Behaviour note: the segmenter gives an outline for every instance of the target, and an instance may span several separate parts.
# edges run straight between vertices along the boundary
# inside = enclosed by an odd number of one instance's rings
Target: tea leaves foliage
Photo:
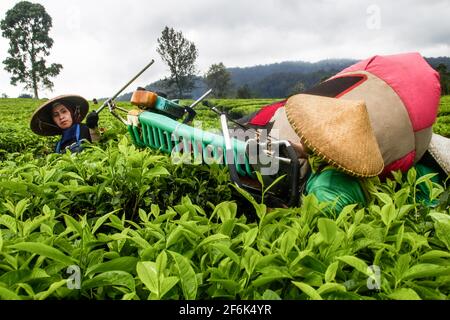
[[[437,184],[431,175],[418,177],[414,169],[404,174],[398,172],[384,183],[374,179],[366,182],[371,201],[365,206],[349,205],[338,215],[330,216],[327,203],[321,203],[312,195],[303,196],[301,208],[270,208],[243,191],[237,192],[230,184],[227,170],[218,166],[175,164],[167,156],[154,150],[135,148],[124,128],[108,114],[102,114],[101,125],[108,128],[101,143],[87,146],[81,154],[52,154],[54,140],[35,136],[27,126],[32,110],[42,102],[29,99],[0,99],[0,111],[3,117],[0,142],[0,299],[140,299],[382,299],[448,299],[450,295],[450,222],[448,185]],[[223,100],[216,103],[237,113],[243,110],[247,113],[270,101],[237,101]],[[217,120],[201,107],[198,114],[210,124]],[[440,116],[447,116],[449,97],[443,97]],[[428,201],[418,200],[416,196],[422,190],[427,190]],[[444,117],[434,128],[445,134]]]

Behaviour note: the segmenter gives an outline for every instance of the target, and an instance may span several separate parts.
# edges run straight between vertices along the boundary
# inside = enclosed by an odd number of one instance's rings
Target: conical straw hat
[[[51,114],[52,106],[56,103],[62,103],[67,107],[71,108],[73,113],[76,114],[77,119],[73,119],[74,123],[79,123],[83,120],[87,113],[89,109],[89,104],[87,100],[80,96],[76,95],[61,95],[46,102],[38,108],[36,109],[31,118],[30,127],[32,131],[39,135],[48,136],[57,135],[62,134],[63,130],[58,127],[53,121]]]
[[[297,94],[288,99],[285,107],[288,120],[305,145],[316,154],[322,157],[330,164],[354,176],[367,177],[375,176],[381,173],[384,167],[383,159],[375,136],[372,129],[365,103],[361,101],[348,100],[303,94]]]
[[[448,175],[450,175],[450,139],[440,135],[433,133],[431,141],[429,145],[428,151],[444,171]]]

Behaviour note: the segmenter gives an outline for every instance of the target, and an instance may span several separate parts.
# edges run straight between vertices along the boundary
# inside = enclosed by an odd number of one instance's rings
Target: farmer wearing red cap
[[[89,105],[87,101],[80,96],[74,95],[63,95],[50,100],[42,105],[33,113],[30,126],[34,133],[44,136],[48,136],[61,135],[61,139],[58,142],[55,148],[55,153],[63,153],[69,150],[72,152],[78,152],[82,150],[82,141],[94,142],[99,140],[98,125],[98,116],[96,112],[91,112],[87,117],[85,125],[81,123],[86,116],[89,109]]]

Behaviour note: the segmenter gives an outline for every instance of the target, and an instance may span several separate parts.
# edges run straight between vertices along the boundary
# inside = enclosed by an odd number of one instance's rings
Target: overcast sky
[[[187,39],[194,42],[199,52],[197,68],[202,76],[211,64],[222,62],[228,67],[242,67],[286,61],[316,61],[329,58],[349,58],[362,59],[377,54],[389,54],[416,51],[427,57],[450,56],[450,0],[402,0],[398,1],[382,0],[361,1],[353,0],[336,1],[326,0],[180,0],[33,0],[42,4],[53,19],[53,27],[49,33],[55,42],[47,62],[61,63],[64,68],[54,80],[54,92],[44,91],[39,95],[50,98],[62,94],[72,93],[81,95],[88,99],[111,96],[153,58],[156,62],[126,91],[132,91],[135,87],[145,85],[169,75],[167,67],[156,52],[157,40],[166,25],[182,32]],[[16,88],[9,84],[10,76],[0,64],[0,92],[14,98],[25,92],[20,84]],[[0,19],[4,18],[7,10],[20,1],[10,0],[0,0]],[[9,42],[0,36],[0,63],[6,58]]]

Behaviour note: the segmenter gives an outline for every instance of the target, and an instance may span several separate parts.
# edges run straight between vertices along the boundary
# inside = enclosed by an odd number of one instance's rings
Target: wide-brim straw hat
[[[57,126],[53,121],[51,112],[52,108],[55,103],[61,103],[68,107],[72,109],[72,115],[77,114],[77,119],[72,119],[76,122],[81,122],[86,115],[89,109],[89,104],[87,100],[80,96],[76,95],[61,95],[46,102],[38,108],[34,112],[31,119],[30,127],[32,131],[39,135],[46,136],[50,136],[62,134],[62,129]]]
[[[375,136],[370,121],[366,106],[364,101],[346,100],[306,94],[298,94],[289,98],[285,107],[287,116],[290,124],[301,139],[302,143],[312,151],[333,166],[340,169],[349,174],[360,177],[367,177],[376,176],[381,173],[384,167],[384,162]]]
[[[428,151],[447,175],[450,175],[450,139],[445,137],[438,134],[433,133],[430,144],[429,143]]]

